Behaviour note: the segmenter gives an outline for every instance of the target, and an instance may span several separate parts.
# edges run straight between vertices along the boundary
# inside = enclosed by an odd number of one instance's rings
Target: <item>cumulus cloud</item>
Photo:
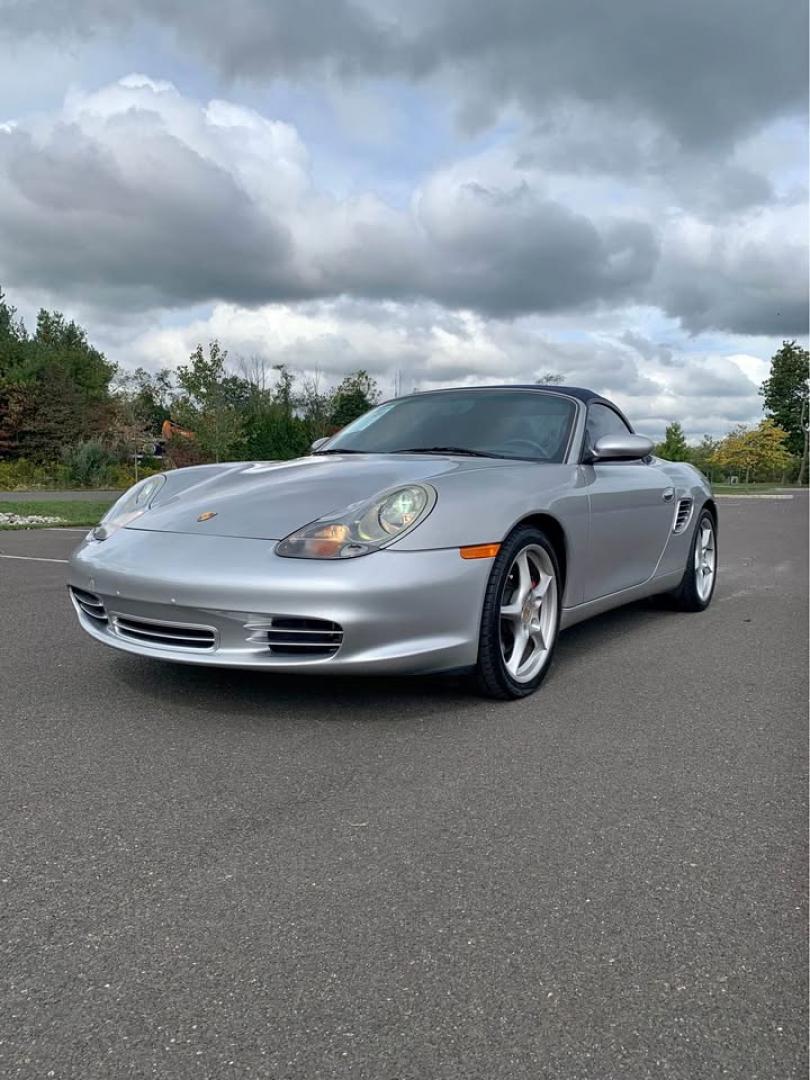
[[[168,82],[131,75],[94,93],[70,93],[60,114],[4,125],[0,133],[0,281],[93,301],[97,307],[142,310],[228,301],[245,305],[346,295],[381,300],[426,300],[499,318],[643,303],[659,306],[694,332],[711,327],[749,333],[802,333],[806,322],[800,204],[745,212],[717,224],[672,203],[671,192],[656,181],[633,181],[606,200],[604,177],[556,172],[516,137],[510,142],[440,168],[418,183],[406,208],[390,207],[372,191],[337,200],[313,183],[309,152],[293,127],[222,99],[203,104],[183,96]]]
[[[658,257],[657,243],[650,224],[609,214],[596,221],[543,194],[542,176],[510,166],[488,180],[488,161],[476,160],[443,171],[431,178],[417,196],[418,220],[434,252],[442,255],[438,262],[431,258],[431,294],[453,306],[468,306],[491,313],[514,314],[529,311],[552,311],[631,295],[649,278]]]
[[[487,165],[473,161],[433,176],[415,196],[413,213],[391,209],[371,193],[340,202],[317,191],[310,180],[308,155],[293,128],[222,100],[202,106],[182,97],[171,85],[132,75],[96,93],[71,95],[61,116],[0,132],[0,230],[6,279],[84,294],[88,288],[130,307],[169,306],[220,299],[254,302],[352,293],[372,297],[431,296],[448,304],[507,314],[572,307],[624,295],[648,277],[657,254],[650,226],[616,217],[596,222],[549,198],[517,173],[486,182]]]
[[[745,214],[730,228],[689,217],[671,224],[666,254],[651,289],[663,310],[678,317],[688,330],[696,332],[712,328],[750,334],[767,334],[786,337],[808,333],[807,264],[807,205],[779,205]]]
[[[199,342],[217,336],[229,350],[334,379],[363,366],[391,390],[395,371],[406,389],[467,382],[530,381],[552,370],[616,398],[643,431],[656,436],[676,417],[696,437],[760,415],[758,388],[778,340],[807,334],[807,7],[792,0],[681,0],[677,4],[630,0],[599,4],[559,0],[232,0],[226,7],[207,0],[4,0],[0,25],[0,88],[7,112],[0,117],[0,281],[28,315],[42,302],[75,314],[115,361],[174,366]],[[347,144],[323,122],[359,112],[374,116],[378,156],[363,139]],[[108,83],[146,54],[156,77],[133,75]],[[220,96],[204,102],[174,88],[178,81]],[[60,88],[81,80],[99,90],[72,90],[59,107]],[[45,73],[34,88],[22,77],[33,64]],[[297,94],[300,110],[270,111]]]

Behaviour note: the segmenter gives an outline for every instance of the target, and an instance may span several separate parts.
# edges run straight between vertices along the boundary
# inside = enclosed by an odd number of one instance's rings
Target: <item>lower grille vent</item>
[[[278,617],[271,618],[268,622],[247,624],[250,631],[250,640],[265,643],[272,655],[305,656],[309,657],[332,656],[337,652],[343,642],[343,629],[339,624],[327,620],[297,617]]]
[[[119,636],[144,644],[167,648],[199,651],[212,650],[216,642],[216,635],[214,629],[209,627],[167,623],[116,615],[114,619],[114,627]]]
[[[102,600],[96,595],[71,586],[70,591],[75,602],[83,614],[96,623],[100,625],[106,625],[108,622],[107,614]]]
[[[673,532],[677,534],[684,532],[691,518],[693,506],[693,500],[690,498],[680,499],[677,506],[673,528]]]

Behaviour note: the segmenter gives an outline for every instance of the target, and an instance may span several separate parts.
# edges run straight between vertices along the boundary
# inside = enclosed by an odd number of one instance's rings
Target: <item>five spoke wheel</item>
[[[487,696],[500,699],[522,698],[534,692],[549,671],[558,634],[562,597],[562,580],[556,550],[544,531],[526,523],[517,527],[504,541],[494,561],[485,593],[482,615],[477,672],[479,687]]]
[[[708,515],[701,520],[695,543],[694,552],[695,587],[701,601],[706,602],[710,595],[713,587],[716,565],[716,552],[714,531],[711,519]]]
[[[710,604],[716,583],[718,570],[717,529],[715,517],[708,508],[704,508],[699,515],[692,538],[691,545],[683,577],[679,586],[669,596],[679,610],[695,612],[704,611]]]
[[[532,693],[542,681],[549,669],[559,630],[564,577],[560,573],[558,550],[543,530],[527,524],[517,527],[502,544],[493,564],[484,598],[476,670],[479,687],[487,696],[500,699],[520,698]],[[683,611],[703,612],[710,604],[716,583],[718,567],[717,542],[717,525],[713,507],[704,506],[700,512],[691,539],[683,575],[679,586],[669,594],[670,602]]]
[[[533,544],[525,547],[517,553],[506,576],[500,607],[500,646],[505,667],[510,676],[519,683],[529,682],[536,677],[548,658],[556,631],[558,595],[555,568],[547,551],[539,545]]]

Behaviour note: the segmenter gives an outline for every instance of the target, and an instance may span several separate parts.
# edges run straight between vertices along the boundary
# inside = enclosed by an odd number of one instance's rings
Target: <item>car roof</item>
[[[603,404],[614,410],[624,420],[631,432],[635,430],[622,410],[613,402],[601,395],[590,389],[581,387],[564,385],[540,383],[528,384],[509,383],[480,386],[449,387],[427,391],[418,391],[411,395],[403,396],[418,396],[422,394],[430,394],[441,393],[445,390],[509,390],[520,389],[564,395],[581,401],[586,405],[593,403]]]
[[[543,392],[550,392],[562,394],[576,398],[586,403],[596,400],[603,402],[608,400],[592,390],[581,387],[564,385],[541,383],[542,384],[504,384],[502,388],[513,388],[528,389]]]
[[[470,386],[448,387],[425,391],[417,391],[412,395],[403,396],[414,396],[421,394],[441,393],[445,390],[509,390],[520,389],[561,394],[578,399],[587,404],[596,401],[607,404],[616,409],[615,404],[594,391],[586,388],[574,386],[540,383],[542,384],[527,384],[510,383],[506,384],[493,384],[481,386]]]
[[[634,428],[622,410],[613,402],[601,395],[587,388],[553,384],[520,384],[521,388],[564,394],[577,399],[588,405],[594,403],[606,405],[618,414],[624,421],[630,430],[634,432]]]

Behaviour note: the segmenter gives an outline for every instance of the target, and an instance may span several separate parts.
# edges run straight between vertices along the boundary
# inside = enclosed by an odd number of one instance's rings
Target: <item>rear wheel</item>
[[[717,543],[716,524],[710,511],[704,509],[699,517],[694,533],[689,555],[683,578],[678,588],[672,595],[675,604],[680,610],[695,612],[703,611],[709,606],[714,592],[717,574]]]
[[[480,634],[477,673],[479,688],[487,696],[500,699],[512,699],[527,696],[536,690],[548,671],[558,635],[561,600],[559,565],[553,547],[541,530],[523,525],[516,529],[504,543],[493,565],[485,596]]]

